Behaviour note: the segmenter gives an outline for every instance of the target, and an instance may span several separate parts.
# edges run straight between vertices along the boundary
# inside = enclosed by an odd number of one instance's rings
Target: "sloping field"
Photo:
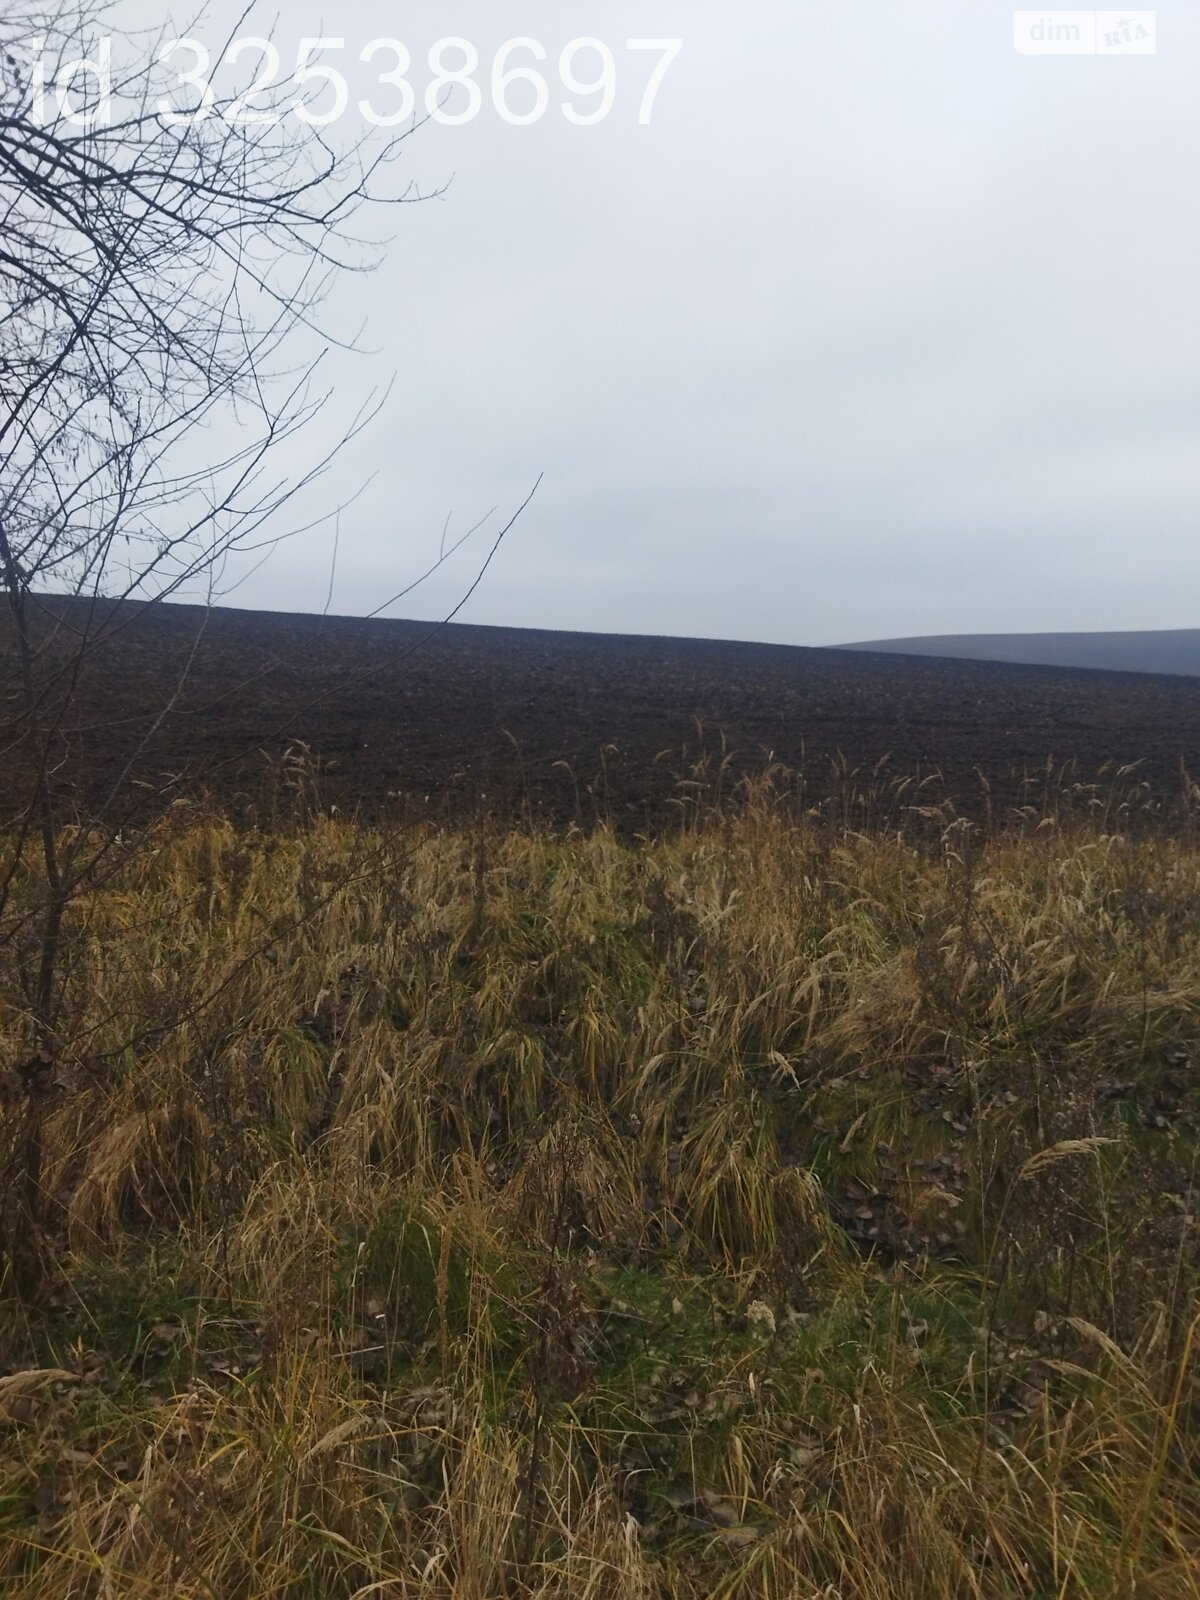
[[[268,763],[294,739],[304,740],[323,765],[322,791],[328,802],[369,812],[475,808],[567,820],[604,813],[631,827],[660,818],[679,795],[678,780],[707,751],[710,779],[731,751],[723,781],[772,759],[805,771],[813,794],[829,793],[831,764],[841,757],[850,771],[944,775],[938,792],[979,797],[981,772],[987,774],[996,806],[1039,800],[1046,765],[1072,762],[1082,782],[1131,762],[1162,797],[1179,793],[1181,764],[1200,771],[1200,682],[1179,678],[923,659],[729,642],[577,634],[290,615],[172,606],[91,614],[79,603],[47,603],[47,650],[66,659],[85,627],[101,637],[83,672],[80,703],[65,715],[55,757],[56,781],[84,806],[100,805],[128,762],[146,797],[165,784],[172,795],[205,785],[222,804],[260,797]]]
[[[175,609],[115,624],[52,750],[54,782],[84,802],[129,771],[133,799],[203,790],[266,826],[173,804],[146,829],[100,829],[98,867],[52,924],[47,880],[20,826],[1,830],[9,889],[0,962],[0,1591],[15,1600],[177,1596],[185,1600],[943,1600],[1200,1600],[1200,1044],[1200,791],[1178,772],[1197,757],[1200,682],[713,644],[376,624]],[[693,715],[723,726],[760,771],[766,750],[810,764],[811,789],[783,768],[739,786],[713,731],[700,778],[678,777],[702,747]],[[331,795],[380,814],[409,804],[414,774],[455,818],[400,826],[329,815]],[[1050,754],[1110,766],[1097,793],[1044,767]],[[53,1029],[34,1014],[49,928],[57,946]],[[1147,782],[1179,798],[1172,825],[1146,837]],[[993,775],[990,819],[936,801],[953,782],[988,810],[976,763]],[[622,827],[524,827],[522,807],[554,818],[612,816]],[[47,618],[39,671],[72,653]],[[904,776],[919,761],[946,767],[942,785]],[[279,751],[299,732],[329,764]]]

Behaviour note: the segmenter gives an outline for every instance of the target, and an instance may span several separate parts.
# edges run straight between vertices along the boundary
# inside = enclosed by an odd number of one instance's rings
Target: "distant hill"
[[[849,650],[1048,666],[1200,676],[1200,629],[1105,632],[947,635],[861,642],[838,647]]]

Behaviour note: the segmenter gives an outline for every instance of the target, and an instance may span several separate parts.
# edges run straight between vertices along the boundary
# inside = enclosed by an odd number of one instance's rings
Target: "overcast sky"
[[[406,171],[427,187],[453,179],[444,198],[399,213],[385,264],[332,309],[345,320],[366,317],[372,354],[338,364],[339,415],[395,372],[394,395],[369,434],[339,461],[337,490],[375,479],[342,521],[332,609],[366,613],[429,563],[448,513],[459,531],[494,505],[511,512],[541,471],[545,481],[464,612],[462,621],[819,644],[909,633],[1200,626],[1200,96],[1200,5],[1159,7],[1157,56],[1046,58],[1015,53],[1012,7],[985,0],[637,0],[493,0],[488,4],[289,0],[276,36],[286,57],[302,34],[342,33],[353,56],[373,37],[394,34],[412,46],[419,90],[430,43],[453,33],[473,40],[487,65],[504,39],[527,34],[546,43],[551,71],[569,39],[595,35],[615,50],[621,92],[603,124],[571,127],[557,105],[534,127],[506,127],[489,107],[466,127],[426,126],[407,144]],[[333,536],[325,529],[296,541],[237,590],[235,604],[319,611],[329,588]],[[477,539],[395,615],[439,616],[462,591],[486,549]],[[683,38],[647,128],[636,121],[652,57],[626,53],[629,36]]]

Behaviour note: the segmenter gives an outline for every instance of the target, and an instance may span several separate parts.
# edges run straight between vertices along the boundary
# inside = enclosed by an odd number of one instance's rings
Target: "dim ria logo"
[[[1074,10],[1044,11],[1022,11],[1014,12],[1014,46],[1021,54],[1154,55],[1157,46],[1156,11],[1127,12]]]

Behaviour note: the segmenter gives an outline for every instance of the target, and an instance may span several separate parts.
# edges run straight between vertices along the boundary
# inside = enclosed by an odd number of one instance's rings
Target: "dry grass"
[[[7,1084],[0,1177],[10,1230],[38,1211],[38,1231],[11,1234],[0,1337],[0,1591],[16,1600],[80,1597],[699,1597],[1200,1596],[1195,1157],[1200,1114],[1200,847],[1186,832],[1140,839],[1114,819],[1062,828],[1029,814],[986,831],[926,808],[888,831],[787,814],[765,786],[654,841],[493,830],[369,836],[332,820],[261,835],[179,819],[150,838],[73,915],[60,1051],[28,1064],[19,947],[0,976]],[[35,1123],[42,1156],[36,1187],[22,1167]]]

